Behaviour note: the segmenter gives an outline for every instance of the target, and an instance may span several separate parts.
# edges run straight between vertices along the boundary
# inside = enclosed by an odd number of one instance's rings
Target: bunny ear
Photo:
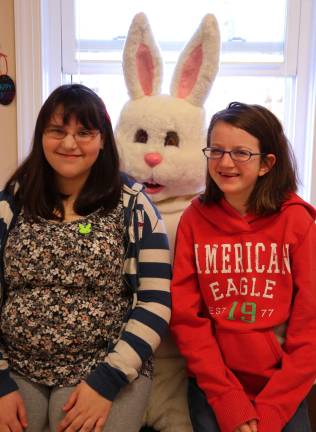
[[[218,24],[215,16],[211,14],[207,14],[203,19],[199,27],[181,53],[176,66],[172,79],[170,91],[172,95],[178,98],[185,99],[194,105],[203,106],[218,71],[219,64],[220,42],[220,36]]]
[[[131,99],[135,99],[145,96],[155,95],[160,93],[162,77],[162,61],[159,49],[154,39],[148,19],[144,13],[139,13],[134,17],[129,29],[123,52],[123,72],[127,88]]]

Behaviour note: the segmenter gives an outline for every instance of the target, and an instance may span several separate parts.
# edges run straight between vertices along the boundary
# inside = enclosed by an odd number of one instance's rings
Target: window
[[[18,128],[24,136],[24,144],[21,135],[20,152],[22,156],[26,154],[33,124],[23,121],[25,114],[23,107],[34,101],[33,111],[39,108],[38,93],[43,101],[54,87],[63,82],[82,82],[97,91],[107,104],[114,123],[127,97],[127,93],[121,70],[121,52],[129,25],[136,11],[144,11],[149,19],[156,39],[160,45],[165,63],[163,91],[167,92],[174,63],[184,43],[189,40],[205,13],[214,13],[220,23],[222,42],[221,68],[206,104],[209,115],[225,106],[232,100],[240,100],[251,103],[260,103],[271,109],[282,121],[296,153],[302,185],[300,192],[309,201],[313,192],[316,202],[316,186],[311,183],[312,173],[316,179],[316,160],[313,145],[315,121],[316,69],[316,3],[312,0],[197,0],[192,3],[178,0],[157,2],[153,0],[118,0],[110,5],[103,0],[29,0],[26,8],[24,0],[15,0],[17,63],[17,84],[20,89],[21,108],[18,107]],[[38,18],[41,22],[41,39],[37,38],[32,30],[38,25]]]
[[[193,8],[191,3],[178,0],[157,2],[145,0],[130,1],[122,0],[113,4],[109,13],[107,3],[101,0],[63,0],[62,4],[63,30],[63,71],[65,80],[80,81],[96,90],[106,101],[115,120],[126,98],[126,91],[121,69],[122,50],[129,26],[134,15],[140,10],[146,13],[161,48],[165,66],[164,91],[167,93],[173,67],[183,46],[189,40],[205,13],[214,13],[219,21],[222,42],[221,69],[206,107],[209,112],[223,107],[232,100],[261,103],[274,111],[287,126],[291,113],[287,117],[284,107],[294,90],[293,83],[296,71],[300,10],[300,1],[266,0],[196,0]]]

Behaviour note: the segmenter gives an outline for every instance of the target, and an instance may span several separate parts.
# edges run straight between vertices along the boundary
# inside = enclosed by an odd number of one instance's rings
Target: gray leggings
[[[24,432],[56,432],[58,424],[63,417],[62,407],[66,402],[74,387],[50,387],[32,382],[18,374],[11,372],[11,376],[16,382],[18,386],[26,408],[28,420],[28,427]],[[117,396],[113,404],[103,432],[138,432],[141,427],[143,414],[146,407],[152,380],[141,375],[137,380],[125,387]]]

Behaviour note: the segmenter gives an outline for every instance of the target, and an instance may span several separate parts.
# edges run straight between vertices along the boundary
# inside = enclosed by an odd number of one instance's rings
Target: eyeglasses
[[[229,155],[233,161],[238,162],[246,162],[250,160],[252,156],[260,155],[261,156],[265,155],[267,153],[253,153],[249,151],[245,150],[239,150],[239,149],[228,151],[224,150],[214,147],[207,147],[202,149],[202,151],[207,159],[216,160],[218,160],[223,158],[224,154],[229,154]]]
[[[88,143],[94,139],[100,132],[101,131],[90,129],[82,129],[75,133],[76,134],[71,134],[77,143],[84,143],[82,144]],[[60,128],[54,127],[47,127],[49,128],[45,129],[44,134],[48,137],[46,138],[57,140],[64,140],[68,134],[65,130]]]

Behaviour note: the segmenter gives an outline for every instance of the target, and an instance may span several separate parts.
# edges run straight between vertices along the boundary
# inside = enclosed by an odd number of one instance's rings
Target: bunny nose
[[[157,165],[162,161],[162,157],[160,153],[156,152],[153,152],[145,154],[144,159],[147,164],[151,167],[153,167]]]

